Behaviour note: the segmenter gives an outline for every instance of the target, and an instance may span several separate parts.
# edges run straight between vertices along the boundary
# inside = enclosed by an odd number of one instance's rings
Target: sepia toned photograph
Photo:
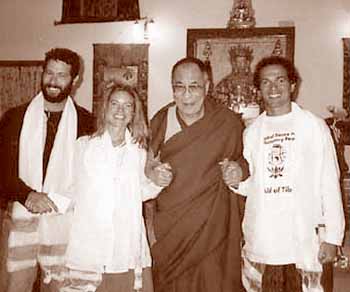
[[[0,0],[0,292],[350,292],[350,0],[296,0],[292,1],[270,0],[57,0]]]

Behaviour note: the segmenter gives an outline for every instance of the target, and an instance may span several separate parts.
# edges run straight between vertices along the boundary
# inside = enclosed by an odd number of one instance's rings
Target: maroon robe
[[[243,124],[237,115],[225,108],[206,101],[204,117],[190,126],[184,128],[164,143],[168,106],[159,111],[151,121],[151,126],[153,135],[151,146],[155,154],[160,153],[161,161],[170,163],[174,174],[174,178],[170,186],[164,189],[156,200],[154,214],[154,228],[157,241],[152,247],[154,282],[156,292],[221,292],[244,291],[241,282],[241,229],[237,195],[230,191],[223,180],[219,162],[225,158],[240,162],[245,178],[248,174],[248,166],[242,155],[242,136]]]

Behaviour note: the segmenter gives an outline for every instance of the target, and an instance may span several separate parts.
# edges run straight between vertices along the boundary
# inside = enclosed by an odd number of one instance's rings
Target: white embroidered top
[[[155,197],[163,189],[155,185],[144,176],[144,167],[146,159],[146,152],[137,145],[132,143],[130,133],[126,132],[126,144],[120,147],[113,147],[110,136],[107,132],[100,137],[91,138],[87,137],[80,138],[77,143],[77,159],[75,165],[75,185],[73,189],[75,200],[75,207],[73,220],[67,252],[66,265],[72,269],[102,273],[118,273],[134,269],[151,266],[151,260],[142,213],[142,202]]]

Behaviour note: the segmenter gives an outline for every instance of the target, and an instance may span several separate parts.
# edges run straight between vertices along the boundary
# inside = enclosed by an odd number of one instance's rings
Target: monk
[[[155,292],[221,292],[244,291],[241,282],[241,232],[238,196],[229,190],[248,176],[248,166],[242,155],[242,135],[243,125],[239,116],[220,105],[215,104],[206,96],[209,86],[205,66],[199,59],[189,57],[179,60],[173,67],[171,75],[174,101],[160,110],[151,121],[151,155],[157,158],[150,160],[145,173],[155,182],[166,179],[170,171],[173,175],[171,184],[162,191],[156,200],[146,207],[147,220],[152,247],[154,282]],[[164,170],[163,177],[157,168],[157,159],[163,162],[162,167],[167,166]]]

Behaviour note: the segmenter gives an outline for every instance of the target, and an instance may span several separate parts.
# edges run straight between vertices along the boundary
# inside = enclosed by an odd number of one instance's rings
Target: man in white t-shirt
[[[336,256],[337,248],[342,242],[344,230],[344,216],[339,183],[339,172],[335,150],[328,127],[322,119],[303,109],[293,102],[299,78],[295,68],[289,60],[279,57],[269,57],[263,59],[257,64],[254,79],[255,86],[260,90],[266,110],[244,131],[244,155],[249,164],[251,176],[239,185],[239,192],[246,197],[245,213],[243,223],[244,244],[243,251],[244,264],[243,271],[243,282],[247,291],[282,291],[286,292],[311,291],[332,291],[332,264]]]

